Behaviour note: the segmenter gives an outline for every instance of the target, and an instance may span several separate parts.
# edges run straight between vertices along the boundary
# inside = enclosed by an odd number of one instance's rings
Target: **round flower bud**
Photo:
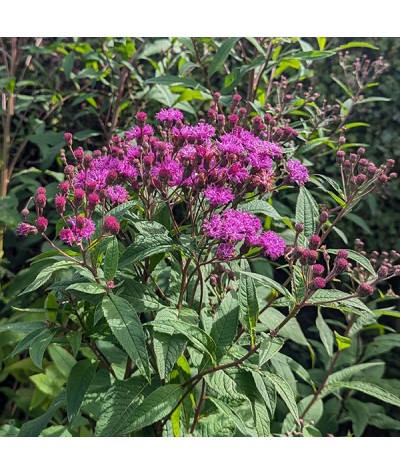
[[[45,217],[41,216],[43,217],[39,217],[36,221],[36,225],[38,229],[39,232],[45,232],[47,228],[48,224],[48,220]]]
[[[74,192],[74,202],[75,206],[80,206],[82,203],[85,196],[85,192],[83,189],[77,188]]]
[[[20,213],[23,218],[26,219],[29,215],[30,212],[29,211],[27,208],[23,208],[25,209],[22,209]]]
[[[87,200],[88,208],[92,210],[94,210],[99,202],[100,200],[100,198],[98,194],[96,193],[92,193],[88,195]]]
[[[395,164],[395,160],[391,159],[387,159],[386,161],[386,165],[388,169],[389,169],[393,168]]]
[[[103,231],[107,232],[114,235],[118,234],[118,233],[120,229],[120,225],[116,218],[112,216],[106,217],[103,226]]]
[[[85,154],[84,157],[83,162],[85,167],[88,168],[93,159],[92,155],[88,154]]]
[[[117,179],[118,175],[117,171],[115,170],[110,170],[107,175],[106,180],[106,184],[109,185],[110,185]]]
[[[297,223],[295,226],[296,233],[300,233],[304,231],[304,224],[302,223]]]
[[[346,142],[346,138],[344,136],[340,136],[339,139],[339,143],[340,145],[344,145]]]
[[[37,196],[36,194],[35,201],[36,205],[40,208],[43,208],[46,204],[46,195],[44,194],[38,194]]]
[[[324,211],[320,214],[319,219],[319,224],[324,224],[329,218],[329,213],[326,211]]]
[[[88,193],[92,193],[96,190],[97,186],[97,184],[95,180],[90,180],[89,178],[86,183],[86,190]]]
[[[62,193],[68,193],[70,188],[70,183],[68,182],[61,182],[63,183],[59,183],[58,187]]]
[[[242,97],[242,96],[238,94],[234,94],[233,97],[233,102],[237,104],[241,101]]]
[[[66,145],[71,146],[73,141],[73,135],[70,133],[65,133],[64,136],[64,140],[66,144]]]
[[[74,175],[75,171],[75,167],[72,165],[67,165],[64,169],[64,173],[67,179],[68,178],[72,178]]]
[[[309,239],[309,249],[314,250],[318,249],[319,244],[320,246],[321,238],[317,235],[312,235]]]
[[[60,195],[56,195],[55,198],[55,204],[56,210],[59,214],[63,214],[65,211],[66,202],[66,198],[64,196]]]
[[[219,102],[221,95],[219,92],[215,92],[213,95],[214,100],[215,102]]]
[[[345,250],[344,249],[340,249],[337,254],[337,258],[339,259],[340,258],[347,259],[348,257],[348,252]]]
[[[38,187],[36,190],[36,197],[38,194],[42,194],[46,195],[47,193],[46,189],[43,187]]]
[[[373,294],[374,290],[374,289],[370,284],[366,283],[361,283],[358,288],[356,292],[361,297],[365,297]]]
[[[356,184],[359,186],[363,185],[367,179],[366,175],[361,173],[355,177],[356,181]]]
[[[324,273],[325,269],[323,265],[319,264],[314,264],[312,268],[313,275],[314,277],[318,277],[322,275]]]
[[[309,286],[310,290],[315,290],[322,289],[326,287],[326,281],[324,278],[320,277],[315,277]]]
[[[108,280],[107,282],[106,280],[106,285],[108,289],[113,289],[115,286],[115,284],[113,280]]]
[[[147,118],[147,114],[145,112],[141,111],[139,111],[136,115],[136,120],[137,120],[139,124],[144,124],[146,122]]]
[[[382,265],[378,270],[377,273],[378,277],[382,279],[387,277],[389,270],[387,266]]]
[[[344,258],[337,258],[334,265],[335,269],[338,274],[343,273],[347,268],[349,264],[349,262]]]
[[[84,155],[84,152],[82,147],[78,147],[74,152],[74,155],[76,159],[78,162],[82,160]]]

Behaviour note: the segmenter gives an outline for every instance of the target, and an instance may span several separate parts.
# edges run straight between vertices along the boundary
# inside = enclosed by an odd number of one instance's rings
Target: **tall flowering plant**
[[[74,147],[72,134],[65,133],[66,150],[61,151],[65,177],[53,198],[41,186],[22,212],[23,220],[16,229],[19,235],[41,234],[49,249],[33,261],[39,272],[24,293],[46,288],[45,320],[14,324],[14,330],[28,333],[13,350],[12,358],[29,349],[30,360],[44,372],[31,378],[38,388],[53,370],[61,374],[45,415],[24,424],[19,435],[39,435],[51,420],[60,421],[65,414],[67,427],[72,433],[89,421],[88,433],[100,436],[139,435],[227,435],[266,436],[273,434],[313,436],[327,435],[317,425],[323,402],[346,391],[358,391],[400,407],[400,398],[375,383],[353,378],[378,364],[374,362],[351,362],[342,356],[351,353],[360,330],[375,326],[382,312],[367,305],[392,276],[400,275],[399,255],[395,250],[367,257],[360,239],[353,249],[329,248],[329,238],[339,222],[369,193],[382,191],[395,176],[393,159],[378,167],[366,158],[363,148],[346,155],[345,138],[340,136],[335,157],[343,180],[339,184],[327,177],[310,175],[309,169],[295,157],[300,133],[270,114],[250,120],[238,94],[233,96],[229,114],[225,114],[217,92],[205,118],[191,126],[178,109],[162,109],[151,126],[145,111],[136,114],[136,124],[122,136],[116,136],[102,149],[90,153]],[[314,375],[284,352],[292,344],[305,348],[315,362],[315,346],[325,362],[323,375]],[[46,214],[51,205],[60,216],[56,229],[50,229]],[[313,346],[307,327],[315,322],[321,342]],[[305,395],[298,392],[294,373],[306,384]]]

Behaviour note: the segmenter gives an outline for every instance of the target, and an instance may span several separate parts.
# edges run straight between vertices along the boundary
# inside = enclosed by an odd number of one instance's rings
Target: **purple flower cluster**
[[[221,260],[227,261],[235,257],[235,244],[244,241],[245,245],[249,247],[256,246],[262,248],[263,254],[274,260],[283,255],[285,250],[285,241],[272,231],[264,232],[260,234],[262,227],[261,221],[251,213],[230,209],[218,214],[213,215],[211,219],[204,222],[203,229],[205,236],[220,241],[216,253],[216,257]]]
[[[297,183],[300,185],[304,185],[309,179],[309,174],[307,168],[301,164],[301,162],[297,160],[288,160],[286,164],[286,169],[289,175],[289,179],[290,183]]]
[[[68,245],[79,244],[81,243],[83,239],[89,240],[93,236],[96,227],[94,222],[90,218],[86,218],[83,216],[76,216],[78,217],[69,218],[67,223],[71,224],[71,227],[63,228],[59,234],[59,238]]]

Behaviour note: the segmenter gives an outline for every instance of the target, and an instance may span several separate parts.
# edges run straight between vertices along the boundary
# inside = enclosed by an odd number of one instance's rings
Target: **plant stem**
[[[202,406],[206,398],[206,382],[203,378],[202,382],[202,386],[200,398],[195,411],[194,420],[189,433],[193,434],[195,430],[196,426],[198,422]]]

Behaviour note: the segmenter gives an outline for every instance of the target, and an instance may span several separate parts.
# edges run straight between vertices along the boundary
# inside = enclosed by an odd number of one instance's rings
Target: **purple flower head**
[[[211,219],[204,222],[203,226],[204,234],[208,237],[225,241],[238,242],[244,239],[251,239],[262,227],[261,221],[255,216],[250,213],[232,209],[228,209],[221,214],[214,214]]]
[[[228,189],[212,185],[206,189],[204,193],[205,197],[209,200],[211,206],[216,207],[229,203],[233,201],[234,197],[233,193]]]
[[[283,255],[285,250],[285,241],[272,231],[268,231],[262,233],[259,239],[259,245],[262,247],[264,254],[274,260]]]
[[[309,179],[309,175],[308,171],[306,167],[302,165],[300,161],[291,159],[287,161],[286,165],[286,169],[289,174],[289,180],[291,184],[296,182],[300,185],[304,185]]]
[[[129,194],[125,188],[123,186],[119,185],[114,185],[116,186],[110,186],[106,189],[106,193],[107,197],[111,200],[112,204],[120,204],[126,202],[129,198]]]
[[[34,226],[30,224],[23,222],[22,222],[17,225],[16,230],[17,234],[22,237],[26,237],[30,235],[34,235],[38,233],[38,229]]]
[[[244,152],[244,147],[241,139],[236,135],[232,133],[220,136],[221,143],[217,143],[218,149],[225,153],[230,154],[234,154],[238,155]]]
[[[125,135],[128,140],[133,140],[133,139],[137,140],[142,138],[145,136],[150,136],[154,135],[154,130],[151,125],[145,124],[142,128],[138,126],[134,126],[130,131],[125,132]]]
[[[181,130],[174,128],[173,132],[182,138],[189,141],[191,143],[199,142],[203,142],[212,138],[215,134],[215,128],[209,124],[204,123],[200,123],[195,126],[188,126],[190,125],[183,126]]]
[[[179,120],[182,120],[184,116],[182,112],[180,110],[174,109],[162,109],[156,114],[156,118],[161,121],[167,121],[171,122]]]
[[[227,169],[226,174],[228,178],[236,183],[242,183],[247,179],[248,179],[250,175],[249,172],[246,167],[245,167],[240,163],[238,162],[233,164]]]
[[[220,243],[217,248],[216,253],[217,260],[218,259],[224,261],[228,261],[235,257],[235,245],[231,243]]]
[[[89,240],[93,235],[95,231],[95,223],[91,219],[81,216],[70,218],[67,221],[71,224],[71,228],[63,228],[59,234],[59,238],[68,245],[79,244],[81,243],[83,239]]]
[[[163,182],[167,182],[169,186],[179,186],[182,182],[184,170],[183,166],[168,155],[161,163],[156,163],[151,169],[150,173],[153,178],[154,185],[159,188],[161,184]]]

